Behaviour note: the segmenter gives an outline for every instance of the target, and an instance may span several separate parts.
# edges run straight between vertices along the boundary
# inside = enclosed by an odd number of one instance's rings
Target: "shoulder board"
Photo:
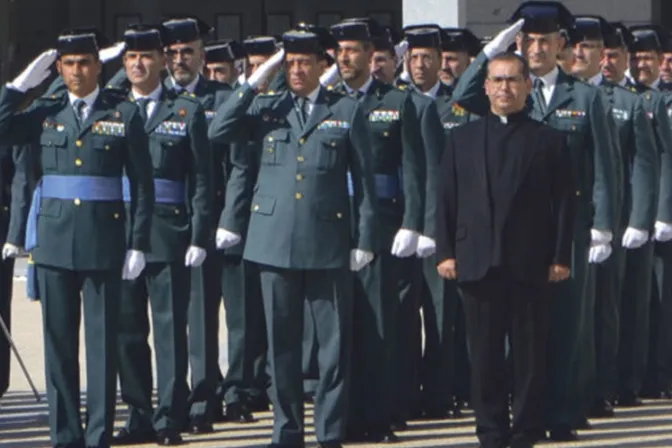
[[[39,97],[38,100],[41,100],[49,102],[56,102],[60,101],[66,96],[66,92],[62,92],[56,94],[46,95]]]
[[[192,94],[188,94],[183,95],[179,95],[173,98],[172,99],[177,103],[181,101],[188,103],[192,105],[200,105],[200,102],[196,96]]]
[[[276,97],[280,95],[281,95],[282,92],[278,91],[271,90],[263,92],[262,92],[258,94],[258,96],[265,97]]]

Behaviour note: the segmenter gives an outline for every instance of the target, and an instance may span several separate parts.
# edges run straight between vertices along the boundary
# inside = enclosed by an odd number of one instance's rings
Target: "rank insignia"
[[[187,113],[186,110],[187,109],[181,108],[178,113],[179,113],[180,118],[181,117],[185,117]]]
[[[583,118],[587,115],[585,111],[577,110],[563,109],[560,109],[556,110],[555,115],[559,118]]]
[[[446,129],[451,129],[459,126],[460,124],[461,123],[451,122],[444,122],[443,124],[443,128]]]
[[[369,118],[369,122],[390,122],[399,121],[400,117],[400,112],[397,110],[375,110],[370,113]]]
[[[216,115],[216,111],[208,110],[205,111],[205,116],[207,121],[211,121],[215,116]]]
[[[612,115],[617,119],[623,121],[627,121],[629,118],[629,112],[621,109],[612,109]]]
[[[264,122],[268,122],[270,120],[270,116],[268,114],[264,114],[262,117],[262,119]]]
[[[124,123],[109,121],[99,121],[94,123],[91,129],[93,134],[104,135],[116,136],[121,137],[125,136],[125,127]]]
[[[187,136],[186,127],[186,123],[182,122],[170,121],[164,121],[157,126],[154,131],[157,134],[175,136]]]
[[[461,106],[457,103],[454,103],[452,107],[452,111],[453,115],[458,116],[463,116],[466,114],[466,110]]]
[[[56,127],[57,132],[63,132],[65,130],[65,126],[61,124],[58,124]]]
[[[318,130],[333,129],[350,129],[350,123],[346,121],[332,120],[325,120],[319,124],[317,128]]]
[[[43,129],[53,129],[57,127],[56,122],[51,119],[45,119],[43,122]],[[63,125],[58,125],[61,126]]]
[[[115,111],[114,116],[115,118],[120,119],[121,117],[121,113],[119,111]]]

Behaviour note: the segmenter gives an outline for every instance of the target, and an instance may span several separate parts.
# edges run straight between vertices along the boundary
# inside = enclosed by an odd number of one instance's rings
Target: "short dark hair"
[[[525,58],[515,53],[511,52],[503,52],[498,54],[492,58],[488,62],[488,69],[493,62],[517,62],[520,64],[522,75],[527,79],[530,75],[530,68],[528,63]]]

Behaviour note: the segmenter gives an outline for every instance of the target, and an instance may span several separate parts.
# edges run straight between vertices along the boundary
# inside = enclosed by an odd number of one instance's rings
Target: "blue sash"
[[[166,179],[154,179],[155,195],[155,202],[165,204],[177,204],[186,202],[187,193],[184,182],[173,181]],[[122,177],[123,191],[123,198],[124,202],[131,202],[130,185],[128,177]]]
[[[84,201],[120,201],[122,197],[122,189],[120,179],[115,177],[56,175],[45,175],[36,186],[29,211],[26,232],[25,250],[29,251],[37,246],[37,224],[42,198],[52,198],[66,200],[78,199]]]
[[[376,193],[378,199],[394,199],[403,196],[401,185],[400,176],[381,174],[374,174],[375,187]],[[351,173],[349,171],[347,174],[348,190],[350,197],[354,197],[354,191]]]

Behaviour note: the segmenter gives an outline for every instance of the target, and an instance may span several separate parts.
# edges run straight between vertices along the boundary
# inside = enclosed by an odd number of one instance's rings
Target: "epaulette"
[[[402,91],[406,91],[408,89],[408,85],[406,84],[400,84],[395,87]]]
[[[192,93],[184,94],[177,95],[174,91],[171,91],[174,96],[169,97],[174,100],[183,100],[189,102],[189,103],[200,104],[200,102],[196,96],[196,95]]]
[[[266,97],[276,97],[280,95],[281,95],[282,92],[271,90],[267,91],[261,92],[257,95],[259,96]]]
[[[57,94],[45,95],[38,98],[38,100],[43,100],[49,102],[57,102],[62,100],[66,94],[67,91],[63,92]]]

